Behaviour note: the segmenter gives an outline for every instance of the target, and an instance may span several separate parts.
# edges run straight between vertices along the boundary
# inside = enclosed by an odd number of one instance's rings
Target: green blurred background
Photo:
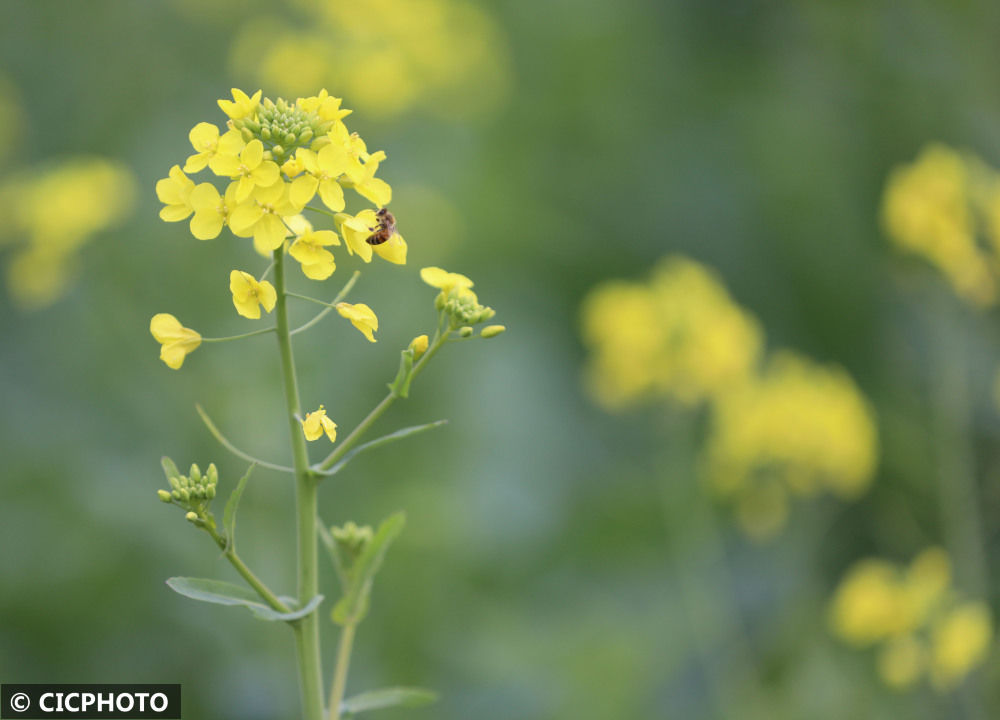
[[[749,3],[728,1],[370,2],[333,10],[316,2],[3,2],[0,184],[81,154],[112,159],[135,176],[131,210],[72,254],[76,272],[53,302],[34,307],[0,292],[0,678],[5,682],[181,682],[187,718],[294,718],[298,705],[291,637],[283,627],[255,621],[244,611],[191,603],[163,585],[169,575],[235,578],[211,544],[156,498],[160,456],[218,466],[225,484],[246,468],[216,444],[193,412],[197,401],[239,445],[280,463],[289,461],[275,351],[268,337],[199,349],[178,373],[163,366],[147,327],[153,313],[169,312],[209,336],[250,329],[233,311],[226,282],[230,269],[259,261],[240,239],[195,241],[185,225],[160,222],[154,183],[191,152],[186,133],[197,121],[223,122],[215,101],[234,87],[295,96],[318,82],[356,111],[347,124],[389,157],[379,174],[394,186],[393,208],[411,249],[408,266],[366,265],[353,299],[371,304],[382,318],[378,344],[368,345],[344,322],[326,322],[295,345],[306,406],[323,402],[346,431],[381,397],[409,338],[434,328],[433,293],[416,275],[425,264],[465,273],[510,330],[497,340],[447,348],[379,426],[380,431],[447,417],[445,428],[357,460],[321,494],[323,520],[373,523],[402,508],[409,520],[375,587],[371,616],[360,630],[349,689],[408,683],[439,689],[442,700],[430,709],[385,712],[386,718],[987,718],[1000,714],[999,663],[990,661],[956,692],[890,691],[878,680],[872,654],[844,646],[829,633],[826,605],[846,567],[869,554],[904,562],[928,544],[949,544],[938,498],[947,458],[966,464],[978,484],[983,549],[994,575],[1000,515],[1000,422],[989,391],[1000,351],[996,313],[967,311],[930,269],[891,251],[878,222],[885,177],[929,141],[943,141],[1000,164],[1000,6],[992,2]],[[608,414],[583,389],[579,307],[589,288],[611,277],[640,279],[666,254],[685,254],[717,270],[736,301],[760,318],[769,344],[843,366],[875,407],[880,435],[879,468],[870,492],[853,504],[822,498],[796,505],[785,531],[768,543],[750,542],[719,509],[701,513],[692,446],[660,408]],[[242,555],[270,584],[286,592],[294,586],[292,486],[283,476],[261,471],[254,475],[241,508]],[[933,357],[952,345],[963,349],[969,370],[957,373],[969,399],[956,410]],[[2,216],[0,261],[6,272],[24,240]],[[340,253],[338,272],[319,294],[331,296],[356,265]],[[325,666],[332,667],[333,627],[327,627]],[[996,605],[995,579],[981,598]]]

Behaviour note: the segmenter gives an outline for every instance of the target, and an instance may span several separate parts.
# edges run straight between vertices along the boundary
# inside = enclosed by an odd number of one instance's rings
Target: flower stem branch
[[[200,405],[196,404],[196,410],[209,431],[221,445],[238,457],[245,460],[256,463],[258,465],[281,472],[290,473],[295,473],[293,468],[267,462],[254,457],[236,447],[224,437]]]
[[[353,287],[360,275],[360,271],[356,270],[348,281],[337,295],[325,309],[321,311],[313,318],[301,326],[288,333],[293,336],[308,329],[317,323],[330,312],[332,311],[337,303],[344,299]]]
[[[230,336],[216,338],[202,337],[201,341],[206,343],[219,342],[224,342],[241,339],[263,334],[274,332],[277,329],[274,327],[270,327],[241,334]]]
[[[238,555],[232,543],[220,534],[213,525],[207,524],[203,526],[223,551],[224,555],[237,571],[268,605],[277,612],[290,613],[293,609],[289,607],[254,574]]]
[[[334,465],[360,441],[364,434],[375,422],[393,403],[397,397],[395,393],[390,391],[387,395],[351,432],[336,449],[331,452],[322,462],[315,466],[315,469],[322,472],[330,470]],[[448,333],[437,332],[430,346],[427,351],[414,366],[412,375],[413,379],[437,352],[447,339]]]

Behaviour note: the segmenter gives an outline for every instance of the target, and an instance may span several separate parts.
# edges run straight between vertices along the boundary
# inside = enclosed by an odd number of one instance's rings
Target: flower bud
[[[481,332],[481,337],[488,339],[504,333],[507,328],[503,325],[491,325],[484,328]]]
[[[198,514],[190,510],[185,516],[186,519],[191,522],[197,522],[199,519]]]
[[[186,488],[181,488],[179,491],[180,500],[185,502],[189,502],[191,498],[191,492]]]
[[[428,336],[424,334],[414,338],[407,348],[412,351],[414,360],[418,359],[426,352],[428,345]]]
[[[166,503],[170,503],[172,499],[171,493],[162,489],[157,490],[157,494],[160,500]]]
[[[216,495],[216,485],[213,484],[206,487],[206,493],[207,499],[213,499]]]
[[[475,330],[469,326],[462,326],[459,331],[460,337],[465,338],[471,337]]]
[[[298,142],[303,145],[307,144],[311,141],[314,136],[314,133],[312,129],[307,126],[305,129],[298,133]]]
[[[195,483],[200,482],[201,478],[201,472],[199,467],[195,462],[191,466],[189,473],[190,480]]]
[[[218,471],[214,463],[211,463],[207,469],[207,475],[206,475],[208,483],[213,485],[217,484],[218,480]]]

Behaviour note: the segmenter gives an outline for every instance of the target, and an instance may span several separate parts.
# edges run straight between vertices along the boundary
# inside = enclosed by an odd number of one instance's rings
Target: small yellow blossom
[[[187,173],[198,172],[206,167],[211,159],[217,154],[237,156],[246,145],[240,133],[235,130],[230,130],[220,136],[218,127],[212,123],[200,122],[189,132],[189,140],[197,153],[188,157],[183,171]]]
[[[427,351],[429,340],[427,334],[422,334],[422,335],[415,337],[411,342],[407,348],[413,352],[414,360],[418,359]]]
[[[367,238],[371,236],[377,227],[377,219],[374,210],[366,209],[354,216],[344,213],[338,213],[333,220],[340,234],[345,239],[345,244],[350,254],[358,254],[364,262],[371,262],[374,247],[367,242]]]
[[[332,211],[339,212],[345,208],[344,191],[336,179],[347,170],[349,158],[344,148],[329,143],[316,152],[302,148],[297,151],[296,159],[301,162],[305,170],[305,174],[297,178],[292,184],[292,196],[297,203],[304,205],[318,192],[323,203]]]
[[[232,91],[233,101],[222,99],[218,100],[218,105],[231,119],[236,120],[251,116],[255,113],[261,99],[262,91],[258,90],[252,97],[248,96],[241,90],[234,88],[230,90]]]
[[[267,188],[280,181],[280,170],[274,161],[264,159],[264,148],[261,140],[253,139],[238,154],[216,154],[209,162],[209,166],[215,174],[237,180],[236,201],[241,202],[247,199],[256,188]]]
[[[454,288],[466,289],[471,288],[475,285],[472,280],[465,276],[457,273],[451,273],[440,268],[431,266],[420,269],[420,277],[426,284],[439,289],[446,295]]]
[[[269,281],[257,281],[251,274],[233,269],[230,276],[230,289],[232,293],[234,305],[240,315],[250,319],[258,319],[262,316],[259,308],[263,307],[269,314],[274,307],[277,299],[275,288]]]
[[[217,237],[228,220],[231,212],[237,205],[235,197],[237,184],[233,183],[229,185],[223,197],[211,183],[201,183],[195,187],[190,196],[190,203],[194,210],[190,225],[191,233],[198,239],[205,240]]]
[[[282,218],[298,215],[303,207],[292,202],[289,196],[289,184],[280,181],[269,187],[256,189],[251,198],[233,210],[229,219],[230,228],[238,236],[253,236],[255,250],[262,255],[267,256],[282,245],[289,232]]]
[[[159,180],[156,185],[156,192],[159,199],[166,206],[160,210],[160,218],[167,222],[176,222],[186,219],[193,211],[190,201],[190,197],[195,187],[195,183],[187,177],[178,165],[174,165],[169,172],[169,177]]]
[[[956,607],[934,626],[931,636],[931,680],[936,688],[946,690],[953,688],[975,667],[981,664],[989,654],[993,636],[993,625],[989,608],[982,602],[969,602]]]
[[[301,264],[302,270],[306,277],[315,280],[326,280],[336,269],[334,255],[324,247],[332,245],[340,245],[340,241],[335,232],[327,230],[315,231],[310,229],[298,235],[289,248],[289,254]]]
[[[328,418],[324,406],[320,405],[316,411],[308,413],[302,422],[303,432],[307,441],[314,441],[320,438],[324,432],[325,432],[331,442],[335,442],[337,425],[332,420]]]
[[[831,622],[834,633],[846,641],[859,647],[869,646],[887,637],[914,629],[905,610],[905,599],[902,593],[899,572],[889,563],[876,559],[868,559],[860,562],[851,568],[837,589],[831,607]]]
[[[377,342],[373,336],[373,331],[377,331],[378,327],[378,320],[372,309],[367,304],[351,304],[344,302],[336,304],[336,309],[340,315],[346,318],[371,342]]]
[[[183,327],[173,314],[159,313],[152,318],[150,324],[150,331],[156,341],[161,343],[160,359],[169,367],[173,369],[179,369],[182,365],[186,355],[194,351],[201,343],[201,335],[192,329]]]

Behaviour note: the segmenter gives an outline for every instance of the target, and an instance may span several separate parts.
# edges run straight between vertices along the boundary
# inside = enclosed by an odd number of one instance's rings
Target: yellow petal
[[[407,246],[402,236],[397,233],[392,236],[389,240],[382,244],[373,246],[374,252],[384,259],[395,264],[402,265],[406,263],[407,251]]]

